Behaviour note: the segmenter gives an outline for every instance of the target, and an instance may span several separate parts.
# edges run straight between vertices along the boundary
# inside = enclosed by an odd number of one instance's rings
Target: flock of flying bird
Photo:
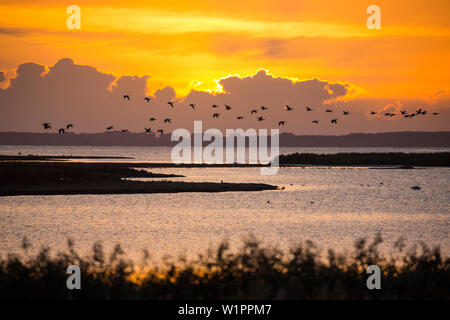
[[[401,110],[399,114],[392,113],[388,112],[384,113],[383,117],[388,117],[401,116],[405,118],[414,118],[414,117],[428,114],[427,110],[423,110],[420,108],[412,113],[409,113],[405,110]],[[257,114],[259,110],[264,111],[270,109],[266,106],[262,106],[258,109],[253,109],[250,111],[250,115]],[[68,123],[65,128],[61,128],[58,130],[59,134],[63,134],[75,125]],[[44,130],[52,129],[51,123],[46,122],[42,124]],[[288,105],[284,106],[284,110],[289,111],[295,110],[294,108]],[[212,114],[212,118],[219,118],[222,114],[217,112]],[[284,126],[287,122],[286,120],[282,120],[278,122],[278,126]],[[262,121],[267,120],[262,116],[257,116],[256,119],[258,121]],[[123,99],[130,101],[131,99],[130,95],[123,95]],[[342,116],[346,116],[350,114],[350,111],[345,111],[346,110],[342,111]],[[330,119],[331,124],[337,124],[339,119]],[[163,120],[163,123],[171,123],[172,119],[168,118]],[[159,129],[155,132],[162,135],[165,131],[163,129]],[[144,128],[145,133],[152,133],[151,128]],[[232,109],[232,107],[225,104],[225,111],[228,111]],[[169,101],[167,103],[171,108],[175,108],[173,102]],[[306,112],[313,111],[313,107],[305,107]],[[113,125],[106,127],[107,132],[114,129]],[[335,111],[331,109],[326,109],[325,112],[328,113],[332,113]],[[152,99],[149,97],[145,97],[144,100],[148,103]],[[196,105],[192,103],[188,106],[195,110]],[[221,108],[217,105],[213,103],[212,108],[214,109]],[[240,120],[244,119],[244,116],[237,116],[237,120]],[[157,120],[156,118],[152,117],[148,120],[152,122]],[[375,115],[378,113],[372,110],[369,115]],[[319,124],[319,120],[313,120],[312,123],[315,124]],[[128,129],[122,129],[121,132],[128,132]],[[436,112],[433,112],[432,115],[440,115]]]

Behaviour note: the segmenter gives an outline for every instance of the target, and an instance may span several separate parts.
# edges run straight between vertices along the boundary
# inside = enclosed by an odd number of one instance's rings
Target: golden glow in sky
[[[11,75],[18,64],[28,61],[49,65],[64,57],[70,57],[78,63],[94,66],[102,71],[116,75],[149,75],[149,92],[165,86],[172,86],[180,97],[192,90],[216,90],[217,80],[231,74],[250,75],[263,68],[277,76],[302,79],[319,78],[335,82],[344,81],[361,89],[357,92],[366,97],[424,98],[440,90],[449,90],[450,46],[450,29],[448,25],[450,1],[376,1],[381,10],[381,30],[369,30],[366,26],[366,7],[372,3],[365,1],[229,1],[225,2],[207,1],[85,1],[66,3],[59,1],[40,1],[39,6],[30,1],[3,1],[0,5],[0,69]],[[68,4],[77,4],[81,9],[81,30],[68,30],[66,26]]]

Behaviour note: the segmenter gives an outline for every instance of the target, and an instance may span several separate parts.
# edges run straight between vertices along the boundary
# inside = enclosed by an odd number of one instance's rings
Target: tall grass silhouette
[[[29,254],[29,242],[23,241],[24,255],[10,255],[0,259],[0,299],[7,299],[450,299],[450,259],[442,257],[439,247],[431,249],[423,244],[407,250],[401,240],[396,242],[390,255],[381,254],[378,249],[383,240],[379,234],[371,242],[361,239],[356,241],[352,253],[338,253],[328,249],[326,254],[308,240],[286,251],[271,247],[264,247],[253,237],[245,240],[240,250],[230,250],[228,243],[224,242],[215,250],[210,250],[191,261],[180,258],[172,262],[167,261],[162,265],[152,264],[145,250],[142,263],[128,261],[119,244],[107,256],[100,243],[94,243],[91,254],[82,258],[76,251],[73,242],[69,239],[67,251],[51,256],[48,248],[41,249],[37,254]],[[66,286],[66,268],[73,263],[81,268],[81,290],[68,290]],[[381,290],[369,290],[365,284],[370,275],[366,273],[367,267],[376,264],[382,269]]]

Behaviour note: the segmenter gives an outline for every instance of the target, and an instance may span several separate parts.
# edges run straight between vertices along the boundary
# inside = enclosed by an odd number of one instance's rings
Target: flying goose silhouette
[[[169,101],[166,103],[168,104],[173,108],[174,107],[173,102]]]
[[[51,123],[43,123],[42,125],[44,129],[51,129],[52,127],[51,128]]]
[[[128,95],[123,95],[123,98],[129,100],[130,100],[130,96]]]
[[[214,113],[213,116],[213,118],[218,118],[220,114],[221,113]]]
[[[164,118],[164,123],[171,123],[171,119],[169,118],[165,119]]]
[[[333,124],[337,124],[338,119],[332,119],[331,122]]]
[[[286,121],[279,121],[278,124],[280,126],[284,126]]]
[[[151,98],[150,97],[146,97],[143,99],[147,101],[147,103],[150,102]]]
[[[286,105],[285,108],[286,111],[290,111],[294,109],[288,105]]]

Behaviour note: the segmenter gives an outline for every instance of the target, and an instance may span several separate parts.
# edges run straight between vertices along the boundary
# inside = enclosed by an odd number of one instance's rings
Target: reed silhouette
[[[264,247],[252,237],[245,241],[241,249],[232,252],[226,242],[191,261],[181,258],[172,261],[168,260],[161,266],[152,263],[146,250],[140,265],[128,260],[119,244],[107,256],[100,243],[95,243],[90,254],[82,258],[75,250],[73,242],[69,240],[66,252],[51,256],[49,248],[43,248],[36,254],[29,254],[30,244],[25,238],[23,242],[24,255],[8,255],[0,260],[0,299],[194,299],[450,299],[450,259],[442,257],[439,247],[431,249],[422,243],[418,248],[406,249],[401,239],[394,244],[394,252],[387,256],[380,253],[378,247],[383,240],[378,233],[371,242],[361,239],[356,241],[353,253],[340,254],[328,249],[325,259],[318,248],[309,240],[291,248],[288,252],[269,247]],[[66,268],[71,264],[79,265],[82,275],[81,290],[68,290],[65,285],[67,277]],[[366,285],[368,265],[379,265],[383,273],[380,290],[369,290]]]

